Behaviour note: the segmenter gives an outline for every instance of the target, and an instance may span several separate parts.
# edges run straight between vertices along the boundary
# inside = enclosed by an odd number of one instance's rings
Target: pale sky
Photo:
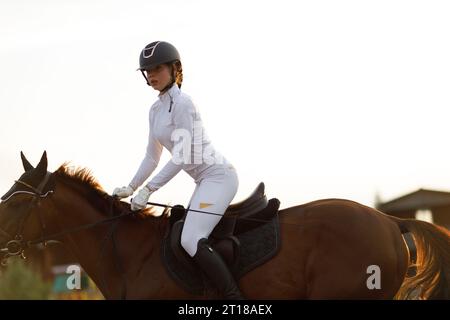
[[[376,191],[385,201],[422,188],[450,191],[449,109],[450,105],[450,2],[446,1],[200,1],[0,0],[0,193],[6,192],[23,171],[19,154],[22,149],[32,164],[36,164],[44,150],[48,151],[49,171],[55,171],[64,161],[70,161],[74,166],[89,167],[107,192],[129,183],[144,156],[148,131],[148,111],[158,94],[147,86],[137,69],[140,50],[148,43],[158,40],[169,41],[179,49],[183,63],[184,79],[182,90],[192,97],[200,110],[207,132],[216,148],[237,167],[240,183],[234,203],[249,195],[260,181],[265,181],[267,197],[277,197],[284,208],[323,198],[347,198],[372,207]],[[186,205],[195,187],[192,178],[182,172],[150,197],[150,201]],[[169,159],[169,152],[165,150],[155,175]]]

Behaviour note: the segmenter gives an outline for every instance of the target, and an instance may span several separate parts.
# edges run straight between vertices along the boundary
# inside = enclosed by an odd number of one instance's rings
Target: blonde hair
[[[182,84],[183,78],[183,73],[181,61],[177,60],[172,62],[166,63],[166,64],[170,69],[172,74],[171,74],[173,82],[172,83],[170,86],[175,82],[178,86],[180,89]]]
[[[183,79],[183,73],[181,61],[178,60],[172,63],[173,69],[173,73],[174,71],[175,75],[174,79],[179,88],[181,88],[182,83]]]

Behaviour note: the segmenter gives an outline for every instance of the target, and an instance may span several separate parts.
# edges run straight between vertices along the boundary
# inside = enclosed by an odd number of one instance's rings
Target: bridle
[[[25,194],[32,195],[33,199],[30,202],[24,215],[19,222],[18,228],[14,236],[0,227],[0,233],[6,236],[10,240],[0,246],[0,253],[6,253],[1,261],[1,265],[5,266],[9,257],[16,256],[20,256],[25,259],[24,251],[28,248],[41,244],[45,247],[50,240],[57,239],[62,236],[70,233],[95,227],[96,226],[116,221],[102,241],[99,260],[101,260],[104,245],[108,239],[112,239],[114,257],[116,268],[121,276],[122,280],[121,298],[125,300],[127,291],[125,274],[121,260],[117,250],[117,245],[115,235],[117,224],[121,218],[133,215],[138,213],[138,211],[130,213],[114,215],[113,206],[111,202],[111,211],[112,215],[108,218],[95,222],[70,228],[54,234],[46,235],[46,224],[39,211],[40,210],[36,210],[41,227],[41,237],[37,239],[26,241],[23,236],[23,231],[25,223],[30,215],[35,204],[39,205],[40,201],[55,193],[54,187],[44,193],[45,190],[52,177],[52,173],[47,172],[43,180],[35,187],[21,180],[14,181],[30,190],[17,190],[2,201],[7,202],[14,196],[18,194]],[[147,204],[169,208],[174,208],[173,206],[157,203],[147,202]],[[200,212],[206,214],[219,215],[215,213],[190,209],[190,211]],[[241,218],[243,219],[259,221],[259,219],[245,218]]]
[[[54,193],[54,189],[51,189],[44,193],[44,191],[51,178],[52,173],[47,172],[43,180],[35,187],[21,180],[14,181],[30,190],[19,190],[14,192],[1,202],[6,202],[18,194],[27,194],[33,196],[26,210],[24,215],[19,222],[18,228],[14,236],[0,227],[0,234],[6,236],[10,240],[0,246],[0,253],[5,253],[1,261],[1,266],[6,266],[9,257],[20,256],[24,259],[26,259],[24,252],[28,248],[41,244],[45,247],[49,240],[56,239],[64,235],[78,231],[88,229],[103,224],[109,223],[115,221],[116,223],[112,225],[109,231],[102,241],[101,246],[99,259],[97,265],[99,267],[106,242],[111,238],[112,242],[115,265],[122,279],[122,286],[120,294],[121,299],[125,299],[127,294],[127,288],[124,268],[117,249],[117,242],[115,234],[118,224],[121,218],[139,213],[138,211],[131,213],[114,215],[113,204],[111,201],[111,212],[112,216],[97,222],[87,224],[78,226],[64,230],[55,234],[46,235],[46,226],[44,220],[38,210],[34,210],[37,212],[41,227],[41,237],[37,239],[26,241],[23,236],[24,225],[30,215],[35,204],[39,205],[40,200],[45,198]]]
[[[19,180],[15,180],[15,182],[31,190],[32,191],[19,190],[14,192],[2,201],[6,202],[14,196],[18,194],[28,194],[33,196],[33,198],[29,204],[25,213],[19,222],[18,228],[14,236],[0,227],[0,233],[8,237],[10,240],[0,248],[0,252],[5,253],[5,254],[1,261],[1,265],[5,266],[9,257],[16,256],[21,256],[24,260],[25,258],[24,250],[32,245],[44,244],[42,245],[47,246],[47,240],[45,235],[46,227],[45,223],[39,211],[37,213],[41,228],[41,241],[34,243],[34,241],[24,241],[23,234],[23,230],[26,222],[32,211],[31,210],[35,204],[39,205],[40,200],[55,192],[54,190],[50,190],[44,193],[43,191],[50,179],[52,173],[47,172],[44,178],[36,188],[26,182]]]
[[[126,281],[122,263],[117,251],[116,239],[114,235],[117,227],[118,220],[124,217],[133,215],[131,214],[124,214],[114,215],[106,219],[96,222],[78,226],[64,230],[55,234],[46,235],[46,225],[41,215],[38,210],[37,212],[41,227],[41,237],[34,240],[26,241],[23,236],[23,230],[26,221],[31,214],[32,209],[35,204],[39,205],[40,200],[56,192],[52,189],[44,193],[45,188],[50,180],[52,173],[47,172],[43,180],[36,188],[29,184],[20,180],[14,181],[32,191],[19,190],[14,192],[2,201],[5,202],[9,200],[16,194],[28,194],[33,196],[24,216],[20,221],[15,236],[13,236],[7,231],[0,227],[0,233],[7,236],[10,240],[0,248],[0,252],[6,253],[1,261],[1,265],[6,266],[8,258],[14,256],[20,256],[24,259],[26,258],[24,253],[27,248],[41,244],[47,246],[48,241],[76,231],[92,228],[98,225],[104,224],[116,221],[117,223],[113,225],[105,238],[103,240],[105,244],[110,237],[113,242],[113,250],[116,266],[122,278],[121,299],[125,299],[127,290],[126,285]],[[103,249],[101,249],[99,262],[100,262]],[[113,214],[113,208],[111,203],[111,211]]]

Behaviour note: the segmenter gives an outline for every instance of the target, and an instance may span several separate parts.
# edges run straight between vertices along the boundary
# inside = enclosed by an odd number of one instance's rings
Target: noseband
[[[5,254],[1,261],[1,265],[6,266],[8,257],[16,256],[20,256],[24,259],[26,258],[24,254],[25,249],[41,244],[46,246],[48,241],[52,240],[71,233],[92,228],[101,225],[110,223],[114,221],[118,223],[120,219],[130,216],[136,213],[114,215],[113,208],[113,204],[111,201],[111,210],[112,216],[103,220],[83,225],[78,226],[49,235],[45,235],[46,226],[38,210],[37,212],[41,227],[41,237],[37,239],[25,241],[23,235],[23,231],[24,225],[27,219],[31,214],[34,204],[39,205],[40,200],[55,192],[52,190],[42,193],[51,178],[51,173],[48,171],[42,182],[36,188],[25,182],[18,180],[15,182],[31,190],[30,191],[20,190],[13,193],[7,198],[3,200],[5,202],[9,200],[16,194],[29,194],[34,197],[31,201],[23,218],[20,220],[18,229],[14,237],[9,233],[0,227],[0,234],[6,235],[10,240],[3,244],[0,252]],[[122,278],[121,298],[125,300],[127,289],[125,275],[120,258],[117,251],[116,241],[114,235],[117,224],[114,224],[110,231],[104,239],[105,243],[108,239],[112,239],[114,255],[116,266]]]
[[[6,266],[8,257],[16,256],[20,256],[24,259],[26,258],[24,253],[25,249],[29,247],[29,243],[24,241],[23,236],[23,231],[25,223],[32,211],[33,205],[38,204],[42,198],[46,198],[50,194],[54,193],[54,190],[49,190],[44,195],[43,191],[51,176],[51,172],[47,172],[46,175],[42,181],[36,188],[27,183],[17,179],[15,182],[31,190],[30,191],[20,190],[13,193],[3,201],[5,202],[11,199],[14,195],[21,194],[28,194],[33,196],[33,198],[29,204],[26,213],[19,223],[18,229],[15,235],[13,236],[2,228],[0,228],[0,233],[7,236],[10,240],[3,245],[0,251],[5,254],[1,261],[1,265]],[[37,213],[41,228],[41,233],[43,240],[45,237],[45,223],[38,210]],[[47,244],[46,240],[35,244],[43,243],[45,247]]]

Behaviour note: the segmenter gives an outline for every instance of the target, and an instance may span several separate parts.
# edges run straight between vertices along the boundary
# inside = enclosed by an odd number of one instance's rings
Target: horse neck
[[[66,234],[63,241],[68,250],[72,252],[81,266],[93,280],[106,298],[119,298],[122,287],[122,270],[118,270],[117,259],[111,248],[111,238],[106,238],[110,231],[111,225],[110,223]],[[85,199],[81,193],[73,188],[68,184],[57,181],[56,191],[53,197],[53,201],[56,211],[55,217],[57,228],[56,232],[62,232],[69,229],[80,226],[98,222],[108,218],[106,213],[101,212]],[[119,255],[123,268],[127,271],[128,267],[127,262],[132,260],[130,247],[140,244],[131,240],[117,237],[116,241],[118,249],[117,254]],[[121,220],[120,229],[115,230],[120,234],[130,235],[131,238],[138,233],[136,223],[124,223]],[[147,256],[156,250],[149,248],[152,252],[146,252]],[[152,243],[148,238],[147,244]],[[144,227],[149,228],[148,223]]]

